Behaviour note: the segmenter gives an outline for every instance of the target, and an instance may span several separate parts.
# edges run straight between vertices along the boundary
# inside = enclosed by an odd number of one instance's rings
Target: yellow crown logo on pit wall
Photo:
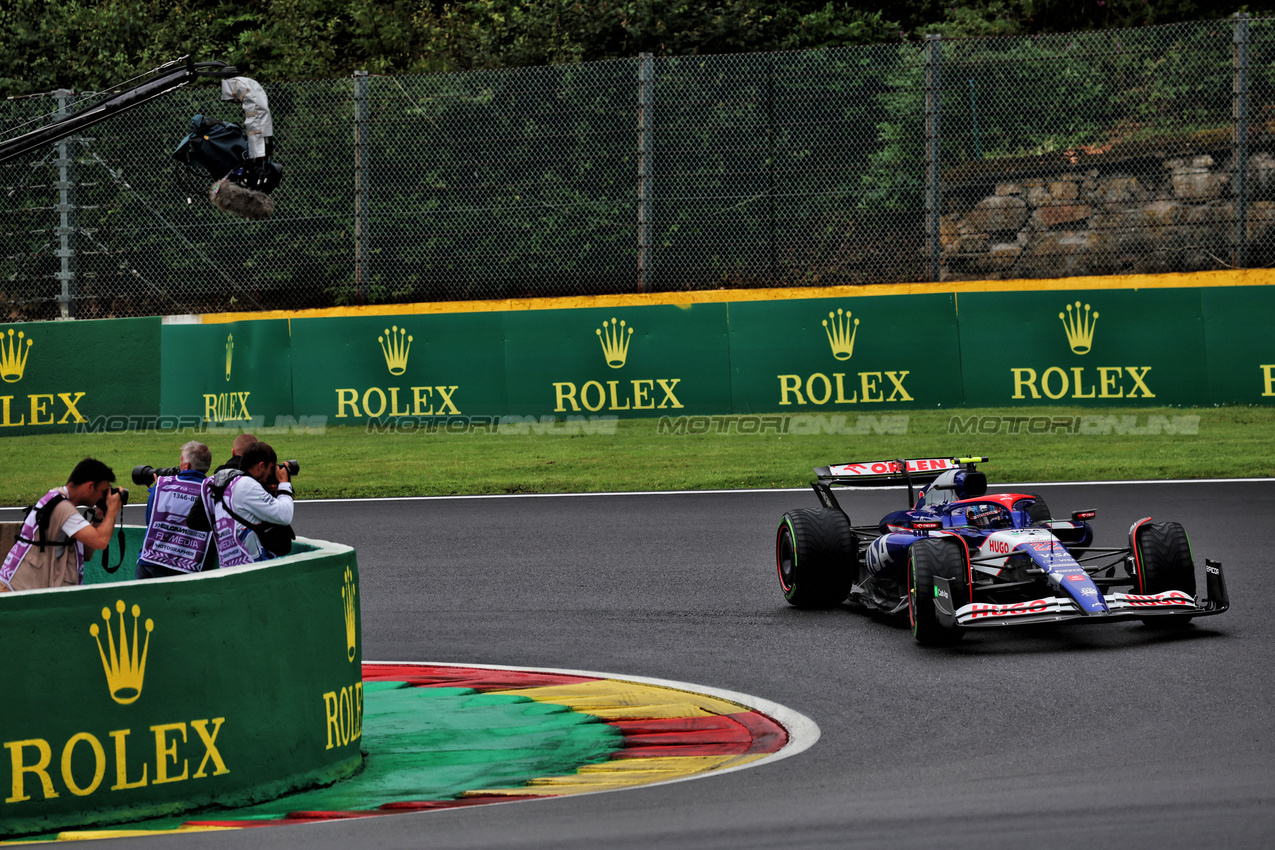
[[[120,616],[118,647],[110,624],[112,617],[110,608],[103,608],[101,614],[107,625],[103,630],[95,622],[88,628],[97,643],[112,699],[122,705],[132,704],[140,697],[143,685],[150,634],[154,627],[154,622],[149,617],[145,622],[146,637],[139,656],[138,637],[138,620],[141,607],[135,604],[131,609],[133,620],[131,643],[126,627],[124,614],[126,606],[123,600],[118,600],[115,607]],[[99,636],[104,630],[108,643],[105,649]]]
[[[857,328],[860,323],[860,319],[854,319],[851,324],[852,313],[839,308],[835,313],[829,312],[828,319],[822,321],[833,355],[838,360],[849,360],[852,356]]]
[[[1100,314],[1095,311],[1090,315],[1090,304],[1083,304],[1084,314],[1081,314],[1081,301],[1076,301],[1074,305],[1075,312],[1073,316],[1073,304],[1066,305],[1066,314],[1059,312],[1059,318],[1063,323],[1069,345],[1073,353],[1080,355],[1086,354],[1091,350],[1096,322]]]
[[[17,332],[16,349],[14,338],[14,329],[9,329],[7,335],[7,346],[4,334],[0,334],[0,378],[9,383],[16,383],[22,379],[30,348],[33,343],[33,339],[25,338],[25,347],[23,343],[25,335],[21,330]]]
[[[629,343],[633,331],[633,327],[628,327],[626,333],[626,325],[624,321],[620,320],[617,327],[617,320],[613,317],[609,324],[604,321],[602,328],[596,330],[608,366],[617,369],[625,365]]]
[[[357,590],[352,577],[352,572],[348,566],[345,571],[344,582],[341,595],[343,599],[345,626],[347,645],[347,657],[349,661],[353,662],[357,645],[358,632],[355,602],[355,597]]]
[[[386,329],[383,336],[378,336],[387,367],[391,375],[402,375],[406,370],[411,344],[413,337],[407,334],[406,329],[400,329],[395,325],[390,329]]]

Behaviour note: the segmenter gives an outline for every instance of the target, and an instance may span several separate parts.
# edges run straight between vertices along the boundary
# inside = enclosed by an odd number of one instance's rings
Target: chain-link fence
[[[286,168],[272,220],[247,223],[209,205],[206,182],[183,174],[170,156],[194,112],[239,122],[238,107],[206,84],[172,94],[0,168],[0,316],[10,319],[119,316],[516,297],[1202,270],[1275,264],[1275,62],[1275,19],[1240,18],[1151,28],[1007,39],[940,40],[790,53],[652,58],[453,74],[266,84],[275,118],[277,158]],[[51,96],[0,103],[4,132],[72,101]]]

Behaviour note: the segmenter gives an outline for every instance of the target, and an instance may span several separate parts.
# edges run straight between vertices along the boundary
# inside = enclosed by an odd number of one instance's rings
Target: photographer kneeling
[[[205,444],[192,440],[181,447],[178,468],[157,469],[147,466],[139,466],[133,470],[133,481],[138,484],[150,484],[150,497],[147,505],[146,532],[136,569],[136,579],[187,575],[216,568],[215,548],[208,530],[196,530],[189,527],[189,514],[201,501],[202,483],[211,464],[211,451]]]
[[[110,544],[114,522],[127,497],[127,491],[111,487],[115,474],[105,463],[92,458],[85,458],[74,468],[65,486],[49,491],[29,508],[15,544],[0,565],[0,592],[81,585],[83,581],[83,564],[86,553],[106,548]],[[84,512],[98,515],[91,521],[79,509],[95,505],[97,509]]]
[[[264,560],[287,553],[295,536],[290,527],[294,508],[289,466],[278,464],[275,452],[267,443],[255,442],[244,451],[240,469],[223,469],[204,481],[202,487],[202,502],[206,516],[211,518],[211,527],[221,568],[230,567]],[[278,497],[272,496],[265,486],[269,482],[272,487],[276,475],[278,483]],[[191,528],[199,528],[203,526],[192,513]]]

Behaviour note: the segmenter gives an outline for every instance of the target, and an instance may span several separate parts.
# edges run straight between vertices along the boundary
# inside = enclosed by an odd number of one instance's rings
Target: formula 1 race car
[[[1104,622],[1137,619],[1150,626],[1180,627],[1195,617],[1226,612],[1230,604],[1220,562],[1205,560],[1207,598],[1196,598],[1196,573],[1188,538],[1179,523],[1140,519],[1130,528],[1127,548],[1093,547],[1092,510],[1074,511],[1067,520],[1056,519],[1038,494],[988,493],[986,476],[975,467],[987,457],[906,459],[840,464],[817,468],[813,487],[822,507],[789,511],[780,519],[776,547],[779,581],[786,601],[800,608],[830,608],[845,601],[889,614],[907,613],[915,640],[926,645],[944,645],[961,638],[967,630],[997,626],[1066,621]],[[907,484],[909,509],[890,512],[875,526],[854,526],[834,495],[832,486],[878,486]]]

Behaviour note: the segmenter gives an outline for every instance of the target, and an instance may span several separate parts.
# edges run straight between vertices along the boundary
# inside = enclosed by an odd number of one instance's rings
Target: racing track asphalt
[[[982,848],[1061,847],[1178,848],[1275,846],[1275,642],[1267,555],[1275,532],[1275,481],[1130,485],[1034,485],[1060,517],[1074,509],[1097,508],[1098,545],[1124,545],[1129,524],[1147,514],[1184,523],[1197,557],[1223,561],[1233,608],[1175,635],[1126,624],[1005,630],[974,634],[952,650],[921,649],[903,626],[852,611],[804,612],[787,607],[777,589],[772,552],[775,525],[783,510],[817,504],[809,491],[300,503],[297,533],[355,545],[360,568],[365,660],[439,661],[582,669],[672,679],[751,693],[798,710],[818,723],[823,737],[806,753],[752,770],[635,790],[308,826],[144,839],[140,847],[225,848],[445,848]],[[899,490],[846,492],[841,500],[856,522],[872,521],[906,500]]]

